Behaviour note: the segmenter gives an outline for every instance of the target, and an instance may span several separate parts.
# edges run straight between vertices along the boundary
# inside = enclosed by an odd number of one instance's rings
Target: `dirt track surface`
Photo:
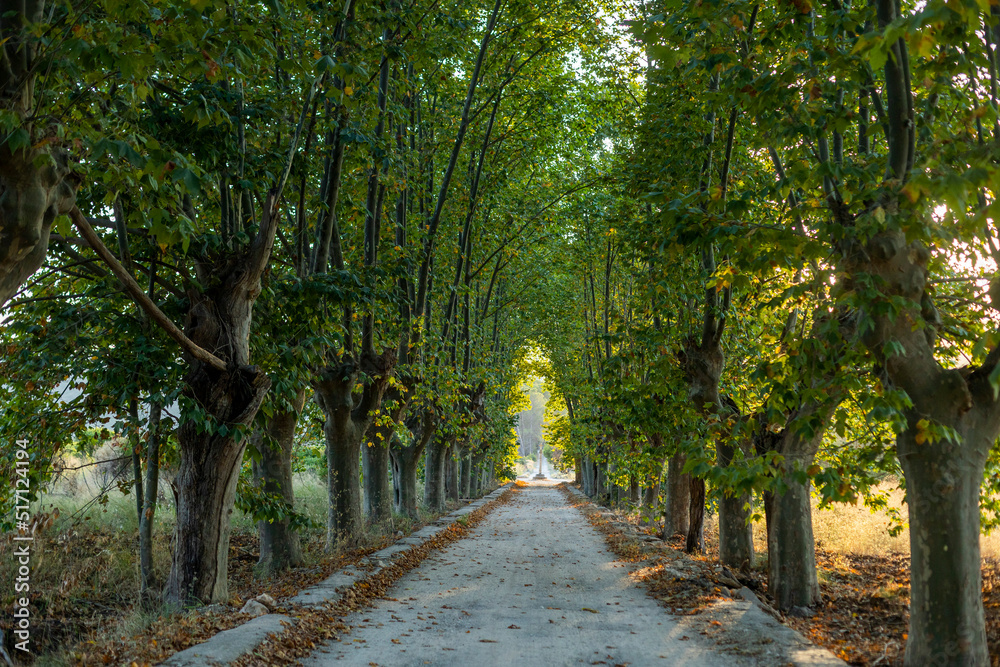
[[[739,654],[720,646],[715,638],[703,635],[692,620],[672,617],[629,578],[629,570],[608,551],[601,537],[552,485],[535,484],[495,511],[468,537],[435,554],[398,581],[387,599],[378,600],[375,607],[346,618],[353,629],[337,642],[328,643],[302,662],[309,667],[332,665],[441,665],[469,667],[490,667],[494,665],[687,665],[700,667],[789,664],[769,650],[756,657],[745,655],[746,642]]]

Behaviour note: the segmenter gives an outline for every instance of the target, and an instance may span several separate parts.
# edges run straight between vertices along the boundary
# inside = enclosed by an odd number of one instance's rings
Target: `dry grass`
[[[906,526],[895,536],[888,534],[891,521],[889,512],[885,510],[873,511],[860,503],[856,505],[839,504],[827,509],[820,509],[814,504],[813,518],[814,534],[818,547],[832,552],[876,556],[891,554],[909,554],[909,532]],[[875,489],[887,495],[889,508],[895,509],[905,521],[907,510],[903,500],[903,491],[897,488],[896,482],[887,481]],[[980,538],[983,559],[1000,558],[1000,531]]]
[[[895,510],[905,521],[907,509],[903,501],[903,492],[897,488],[897,483],[888,481],[876,487],[876,491],[887,496],[888,509],[873,510],[862,504],[837,504],[821,509],[817,500],[813,501],[813,530],[817,548],[836,554],[850,554],[862,556],[879,556],[899,554],[909,556],[909,531],[905,525],[897,535],[891,535],[889,531],[892,524],[890,510]],[[1000,558],[1000,529],[989,535],[981,536],[980,542],[983,560],[992,560]],[[767,552],[765,524],[763,520],[754,523],[755,553],[763,554]],[[706,515],[705,532],[707,541],[712,541],[718,532],[718,518],[716,514]]]
[[[148,608],[135,604],[139,597],[137,518],[133,495],[123,495],[102,471],[93,467],[64,473],[32,509],[33,516],[55,516],[50,525],[36,537],[33,548],[31,605],[35,617],[31,641],[40,666],[81,663],[77,656],[109,642],[141,642],[169,635],[179,651],[183,644],[199,642],[203,636],[237,623],[241,617],[231,612],[204,617],[172,614],[155,604]],[[358,539],[340,544],[333,554],[324,553],[327,488],[313,475],[295,476],[296,508],[319,524],[302,532],[305,567],[271,577],[261,577],[255,566],[259,552],[255,521],[238,510],[234,512],[229,556],[230,604],[238,608],[247,599],[265,591],[278,599],[320,579],[336,569],[391,542],[396,531],[408,533],[439,515],[421,510],[420,521],[397,515],[383,525],[368,526]],[[161,480],[161,502],[157,510],[154,533],[154,574],[158,589],[168,577],[174,510],[169,486]],[[13,580],[15,561],[11,556],[12,534],[0,538],[0,580]],[[13,586],[0,596],[0,604],[13,605]],[[101,488],[110,488],[103,503],[93,501]],[[0,621],[5,641],[10,642],[7,621]]]

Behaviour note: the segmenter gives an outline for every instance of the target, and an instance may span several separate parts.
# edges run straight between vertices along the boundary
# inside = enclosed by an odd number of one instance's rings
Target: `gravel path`
[[[466,667],[602,664],[607,665],[688,665],[700,667],[791,664],[771,651],[750,657],[745,650],[721,650],[716,636],[704,635],[692,621],[673,618],[628,577],[628,570],[607,550],[602,539],[580,512],[568,505],[563,495],[550,485],[533,484],[488,516],[469,536],[434,554],[398,581],[389,594],[372,608],[346,618],[352,632],[321,648],[303,662],[310,667],[325,665],[452,665]],[[747,636],[746,641],[772,644],[774,639]]]

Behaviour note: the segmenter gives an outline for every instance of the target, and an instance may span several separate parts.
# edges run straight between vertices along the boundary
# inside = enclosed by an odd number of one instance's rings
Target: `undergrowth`
[[[234,512],[229,554],[230,601],[208,611],[172,612],[155,601],[139,604],[137,513],[133,496],[111,491],[102,502],[81,501],[74,495],[49,494],[33,510],[33,517],[51,517],[51,524],[35,536],[31,577],[32,649],[36,665],[118,664],[127,657],[147,655],[151,664],[247,619],[235,612],[248,600],[264,592],[279,600],[329,576],[334,571],[390,544],[398,530],[407,534],[439,516],[421,510],[419,521],[397,514],[382,525],[369,525],[358,539],[339,543],[331,554],[324,552],[327,488],[314,477],[296,477],[296,509],[315,520],[315,526],[300,533],[305,565],[276,575],[262,575],[257,568],[259,546],[255,521],[238,510]],[[154,526],[154,589],[160,590],[169,574],[175,511],[169,499],[161,498]],[[0,580],[12,581],[14,577],[13,534],[0,538]],[[8,618],[0,622],[9,654],[13,649]],[[13,604],[13,586],[0,602],[10,609]]]

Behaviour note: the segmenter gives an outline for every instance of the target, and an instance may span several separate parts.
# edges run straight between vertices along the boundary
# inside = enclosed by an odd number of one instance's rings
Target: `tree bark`
[[[374,437],[370,438],[367,446],[362,447],[362,467],[363,471],[365,512],[369,523],[379,524],[392,518],[393,496],[389,473],[390,461],[389,447],[395,429],[387,426],[378,426],[373,429]]]
[[[647,473],[643,487],[640,516],[640,525],[652,526],[658,522],[659,511],[658,507],[662,475],[665,461],[662,459],[657,459],[653,466],[653,470]]]
[[[47,251],[52,223],[58,215],[69,213],[75,206],[77,184],[71,174],[69,154],[44,138],[51,135],[53,128],[35,125],[34,118],[48,118],[44,114],[39,117],[35,93],[36,75],[46,68],[36,60],[40,46],[44,50],[42,41],[33,35],[34,26],[46,23],[46,2],[2,4],[3,15],[0,19],[0,34],[4,35],[0,74],[0,107],[11,112],[28,135],[25,147],[11,150],[11,143],[6,140],[0,145],[0,271],[0,308],[13,297],[25,280],[41,266]]]
[[[446,464],[449,453],[451,437],[436,433],[427,446],[426,450],[425,473],[425,504],[430,511],[442,511],[445,507],[446,496],[445,491],[445,480]]]
[[[629,477],[629,501],[633,507],[637,507],[640,505],[641,497],[641,492],[638,475],[632,474]]]
[[[686,538],[685,549],[687,553],[704,552],[704,522],[705,500],[705,480],[698,478],[691,478],[691,485],[689,519],[689,526]]]
[[[713,287],[709,288],[710,296],[706,295],[706,306],[704,328],[700,344],[690,341],[681,356],[682,366],[689,383],[688,399],[703,414],[719,414],[722,410],[722,403],[719,393],[719,385],[724,365],[724,358],[721,347],[721,339],[723,319],[717,318],[715,313],[717,296]],[[692,478],[691,483],[690,508],[686,552],[704,551],[704,518],[705,484],[703,479]],[[706,260],[706,265],[714,266],[714,260]]]
[[[161,438],[159,427],[162,410],[162,404],[151,400],[147,431],[148,435],[146,447],[146,471],[144,488],[143,507],[139,519],[140,591],[144,601],[151,598],[151,592],[155,585],[153,578],[154,567],[152,542],[153,534],[153,522],[155,515],[159,478],[159,454]]]
[[[326,368],[313,379],[316,400],[325,417],[324,428],[327,458],[329,505],[326,549],[332,550],[339,539],[354,539],[360,534],[364,526],[361,498],[360,473],[360,456],[365,436],[379,408],[385,388],[395,363],[395,351],[387,350],[378,358],[362,355],[360,362],[348,359],[339,365]],[[363,388],[360,400],[355,404],[353,395],[362,367],[371,379]]]
[[[690,521],[691,489],[691,478],[689,474],[683,473],[686,458],[683,453],[676,453],[668,459],[666,496],[664,506],[664,523],[662,537],[666,540],[677,534],[687,535]]]
[[[396,501],[396,511],[415,519],[419,519],[418,505],[417,476],[420,460],[429,441],[434,435],[436,428],[436,417],[431,409],[423,409],[407,420],[407,426],[415,439],[410,445],[404,446],[396,438],[394,447],[390,449],[393,467],[394,496]]]
[[[911,566],[909,639],[904,660],[908,666],[939,664],[977,666],[989,664],[982,597],[979,496],[987,453],[996,438],[996,427],[974,418],[965,421],[959,430],[963,443],[950,443],[944,440],[933,443],[914,441],[918,430],[913,427],[897,437],[897,448],[906,479],[910,530]]]
[[[465,447],[462,445],[464,441],[462,437],[454,439],[448,461],[450,465],[448,471],[449,475],[448,498],[454,501],[459,501],[461,496],[461,462],[465,455]]]
[[[1000,348],[992,348],[981,367],[957,369],[942,367],[933,354],[937,314],[925,289],[930,251],[917,241],[908,243],[903,232],[885,231],[868,240],[862,252],[849,254],[846,264],[851,274],[846,287],[854,288],[854,275],[873,276],[887,295],[902,305],[889,317],[882,309],[862,313],[871,325],[861,329],[863,341],[883,369],[883,381],[905,391],[913,405],[905,411],[907,427],[896,439],[897,455],[906,478],[911,548],[910,630],[904,659],[907,666],[935,664],[985,665],[989,662],[981,591],[980,524],[978,500],[987,455],[1000,433],[1000,412],[990,377],[1000,359]]]
[[[165,599],[173,604],[228,602],[228,552],[231,516],[234,508],[235,492],[246,444],[243,432],[250,427],[270,385],[270,380],[259,368],[249,365],[249,331],[253,301],[259,291],[259,273],[253,283],[247,284],[252,276],[238,265],[223,281],[222,287],[202,294],[193,294],[186,327],[190,339],[204,350],[229,350],[228,370],[221,372],[201,361],[194,361],[187,377],[186,393],[198,407],[197,413],[183,415],[179,430],[180,462],[175,484],[177,522],[172,566]]]
[[[835,399],[822,406],[812,403],[795,411],[779,434],[765,433],[757,437],[759,455],[774,448],[784,456],[784,469],[776,491],[764,494],[769,560],[769,591],[780,609],[787,610],[794,606],[810,607],[820,601],[820,595],[815,556],[815,543],[812,524],[811,485],[809,481],[801,482],[799,476],[812,465],[822,441],[828,421],[839,401]],[[804,420],[809,420],[808,428],[803,430]]]
[[[294,506],[291,457],[297,423],[305,403],[306,392],[304,388],[299,390],[288,409],[275,411],[264,430],[258,430],[253,437],[253,443],[261,458],[252,462],[254,482],[265,493],[277,495],[290,507]],[[257,523],[260,548],[258,567],[262,573],[271,574],[302,565],[302,551],[298,533],[290,527],[290,520],[286,518],[272,522],[262,520]]]
[[[485,485],[484,481],[485,475],[484,464],[486,453],[478,453],[473,455],[472,466],[471,484],[470,495],[476,498],[484,496]]]
[[[771,507],[768,518],[769,590],[779,609],[787,610],[794,606],[811,607],[819,601],[820,597],[815,557],[815,542],[813,534],[810,486],[808,482],[804,484],[795,483],[784,485],[786,490],[774,494],[771,500]]]
[[[733,493],[723,489],[719,498],[718,510],[719,514],[719,537],[720,563],[730,567],[745,569],[752,567],[754,560],[752,525],[749,521],[750,515],[749,505],[750,499],[749,494]],[[729,442],[721,441],[717,443],[718,462],[721,467],[728,467],[732,462],[735,450]]]
[[[392,467],[393,497],[395,512],[414,518],[418,518],[417,503],[417,472],[419,461],[413,457],[414,451],[412,447],[404,447],[401,443],[397,444],[398,436],[390,450],[390,460]]]
[[[470,453],[464,455],[461,461],[460,480],[460,498],[471,498],[471,478],[472,454]]]
[[[389,471],[391,463],[390,449],[396,439],[396,429],[408,405],[409,392],[406,388],[391,387],[386,389],[382,399],[380,424],[375,426],[367,447],[362,450],[362,461],[365,490],[365,509],[369,522],[377,524],[391,519],[393,507],[395,503],[395,489],[398,485],[394,478],[390,483]],[[396,476],[395,466],[392,477]]]

